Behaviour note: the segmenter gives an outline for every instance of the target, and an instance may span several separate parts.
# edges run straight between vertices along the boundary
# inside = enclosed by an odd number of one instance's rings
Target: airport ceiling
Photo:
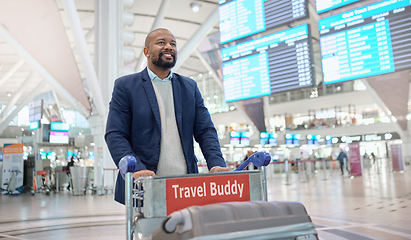
[[[61,18],[67,38],[70,44],[83,84],[86,84],[84,80],[86,76],[76,44],[66,7],[65,2],[74,2],[70,0],[44,0],[40,1],[24,0],[3,0],[0,4],[0,57],[0,105],[13,105],[17,106],[29,96],[33,97],[44,93],[43,98],[50,99],[57,95],[59,107],[73,108],[67,98],[61,97],[60,91],[44,80],[44,75],[41,71],[49,68],[40,60],[34,59],[34,63],[31,57],[36,58],[34,51],[40,46],[26,46],[33,42],[48,41],[50,45],[56,40],[58,33],[52,36],[45,36],[40,32],[33,31],[32,27],[36,26],[36,22],[30,22],[30,16],[35,17],[33,12],[38,12],[44,18],[52,18],[52,8],[47,13],[43,9],[54,5]],[[199,12],[193,12],[190,6],[191,0],[135,0],[130,12],[134,14],[134,23],[126,28],[134,32],[134,40],[131,46],[134,50],[136,58],[134,62],[129,65],[136,66],[142,51],[145,37],[150,31],[155,21],[159,21],[158,26],[170,29],[177,39],[179,51],[184,47],[218,7],[218,0],[208,0],[198,1],[201,5]],[[94,62],[95,47],[95,0],[75,0],[74,3],[87,46],[88,53]],[[191,76],[209,72],[193,51],[178,70],[181,74]],[[77,86],[82,85],[75,82],[71,84],[76,86],[64,86],[73,96],[78,92]],[[206,34],[213,34],[218,32],[218,17],[215,22]],[[158,19],[159,12],[163,7],[165,10],[163,19]],[[42,55],[57,55],[57,52],[43,51]],[[37,2],[37,6],[33,6],[33,2]],[[78,100],[83,96],[75,96]],[[49,2],[46,7],[44,2]],[[22,31],[27,32],[25,36]],[[36,63],[43,65],[39,67]],[[66,63],[67,67],[71,63]]]
[[[81,60],[81,55],[76,42],[67,12],[67,2],[74,4],[86,43],[88,56],[94,61],[95,49],[95,0],[1,0],[0,5],[0,105],[7,105],[8,114],[14,106],[22,106],[40,95],[45,99],[56,99],[58,101],[48,100],[57,107],[74,108],[67,94],[72,96],[84,105],[84,95],[89,95],[92,89],[86,87],[86,94],[75,95],[84,90],[82,85],[87,85],[85,68]],[[194,76],[209,72],[210,65],[204,62],[199,53],[202,46],[197,46],[205,40],[197,41],[198,33],[203,31],[203,37],[218,34],[218,17],[210,27],[205,26],[218,7],[218,0],[135,0],[131,11],[134,16],[134,23],[128,29],[134,31],[134,40],[132,44],[136,58],[130,65],[136,68],[143,48],[144,38],[151,30],[154,23],[159,20],[158,26],[170,29],[177,39],[179,52],[186,47],[191,50],[186,59],[175,72],[188,76]],[[72,63],[51,58],[49,61],[60,64],[53,71],[43,72],[48,69],[47,63],[35,58],[39,56],[66,56],[59,53],[38,47],[34,43],[48,42],[51,46],[60,38],[57,28],[55,36],[48,36],[35,29],[36,22],[31,22],[29,17],[38,14],[43,14],[36,19],[44,20],[48,18],[49,13],[54,11],[58,13],[63,25],[66,41],[68,41],[76,69],[79,75],[79,82],[74,81],[57,89],[47,78],[47,74],[70,69]],[[317,22],[320,18],[315,11],[315,0],[308,0],[310,18],[283,26],[272,31],[283,30],[300,24],[307,23],[311,25],[314,47],[314,52],[319,51]],[[317,84],[321,76],[321,59],[314,59],[316,66]],[[194,12],[189,5],[194,2],[198,2],[201,6],[198,12]],[[53,5],[55,9],[46,11],[42,4],[47,4],[47,8]],[[165,9],[163,19],[159,19],[162,9]],[[359,7],[359,3],[350,5],[351,8]],[[193,43],[195,40],[194,47],[185,46]],[[4,109],[0,117],[5,118]],[[328,16],[333,13],[327,13],[321,17]],[[340,10],[334,10],[334,14]],[[71,78],[77,78],[75,74]],[[33,5],[34,1],[38,5]]]

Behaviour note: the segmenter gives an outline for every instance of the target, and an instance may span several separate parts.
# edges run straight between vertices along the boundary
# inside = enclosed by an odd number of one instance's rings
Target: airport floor
[[[310,174],[306,172],[290,172],[287,179],[287,175],[273,166],[267,169],[268,201],[297,201],[303,203],[312,219],[321,240],[338,240],[342,239],[359,240],[383,239],[394,240],[411,239],[411,167],[406,164],[404,172],[392,172],[389,163],[385,162],[378,166],[374,164],[363,170],[363,176],[353,178],[342,176],[338,168],[322,170],[318,169]],[[79,240],[83,239],[92,240],[126,239],[125,214],[125,207],[113,201],[113,195],[97,195],[87,194],[83,196],[74,196],[68,191],[48,194],[38,193],[33,196],[28,193],[16,196],[0,195],[0,239],[35,240],[74,239]]]

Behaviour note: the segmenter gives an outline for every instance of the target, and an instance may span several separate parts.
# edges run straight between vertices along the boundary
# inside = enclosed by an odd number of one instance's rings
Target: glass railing
[[[356,81],[343,82],[339,84],[326,85],[320,84],[316,87],[311,88],[307,88],[296,90],[273,94],[269,98],[269,104],[275,104],[306,99],[310,99],[330,95],[343,93],[357,91],[362,91],[367,90],[361,80],[354,80]],[[211,114],[227,112],[235,110],[234,103],[226,103],[224,100],[224,94],[222,90],[215,90],[211,92],[208,87],[210,83],[207,83],[206,87],[202,87],[202,84],[199,84],[200,91],[202,92],[205,104]]]

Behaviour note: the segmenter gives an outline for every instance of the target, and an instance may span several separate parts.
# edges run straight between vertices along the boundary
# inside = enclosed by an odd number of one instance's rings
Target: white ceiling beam
[[[105,116],[107,111],[104,103],[100,85],[97,79],[97,75],[90,55],[88,51],[84,34],[83,35],[81,24],[78,16],[76,7],[74,1],[70,0],[62,0],[63,4],[69,18],[69,22],[76,42],[76,46],[79,51],[81,61],[84,66],[86,78],[88,85],[93,97],[93,102],[97,109],[97,111],[100,115]]]
[[[65,121],[63,114],[63,111],[61,111],[61,105],[56,93],[53,89],[52,91],[51,91],[55,100],[56,108],[57,106],[57,111],[59,114],[62,120]]]
[[[17,92],[14,94],[13,95],[11,99],[8,103],[6,107],[3,112],[3,116],[2,120],[6,118],[7,115],[10,110],[17,102],[20,98],[22,94],[23,94],[25,90],[25,86],[26,86],[29,84],[33,77],[34,73],[32,72],[30,72],[30,73],[28,76],[24,81],[19,87]]]
[[[20,103],[5,119],[0,122],[0,136],[3,132],[8,126],[10,122],[20,111],[23,107],[27,106],[29,102],[33,100],[36,96],[42,93],[42,90],[44,90],[44,84],[47,84],[43,81],[41,81],[30,93],[30,94],[25,97]]]
[[[218,8],[217,6],[213,12],[212,12],[208,18],[200,27],[194,35],[189,40],[184,46],[184,47],[178,54],[178,60],[173,70],[173,71],[177,71],[193,52],[197,47],[199,44],[208,34],[218,22],[219,16]]]
[[[26,61],[30,65],[38,72],[40,76],[42,76],[59,95],[69,103],[81,114],[87,118],[90,115],[87,109],[62,86],[35,58],[17,41],[13,38],[9,32],[0,24],[0,36],[20,54]]]
[[[367,79],[362,79],[363,84],[365,85],[368,91],[368,92],[377,104],[379,107],[385,114],[389,119],[392,124],[393,122],[397,129],[396,129],[399,134],[401,137],[402,138],[404,134],[404,132],[401,127],[398,123],[397,121],[394,121],[394,117],[389,109],[385,104],[382,99],[378,96],[378,94],[374,89],[369,83]]]
[[[213,79],[220,88],[223,89],[223,83],[216,73],[214,69],[213,69],[202,55],[197,49],[194,49],[193,51],[194,53],[207,70],[211,75]]]
[[[85,35],[85,39],[88,40],[93,36],[95,31],[94,32],[94,27],[92,27]],[[77,51],[77,47],[75,44],[73,47],[73,52]]]
[[[168,0],[163,0],[160,6],[159,10],[157,14],[154,22],[151,28],[151,30],[153,30],[159,27],[163,20],[164,20],[167,7],[168,7],[170,1]],[[139,59],[138,57],[138,62],[136,71],[139,72],[145,68],[146,64],[146,59],[144,54],[144,50],[142,50]]]
[[[15,64],[12,69],[9,70],[4,76],[4,77],[0,79],[0,86],[3,86],[9,78],[11,78],[16,71],[17,73],[17,70],[26,62],[23,60],[21,60]]]

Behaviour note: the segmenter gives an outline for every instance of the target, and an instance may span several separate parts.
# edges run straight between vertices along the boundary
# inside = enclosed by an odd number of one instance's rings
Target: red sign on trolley
[[[208,176],[168,179],[166,181],[166,199],[167,215],[184,208],[195,205],[199,205],[199,206],[208,204],[235,201],[250,201],[250,193],[249,174],[234,174],[232,175],[212,175]]]

